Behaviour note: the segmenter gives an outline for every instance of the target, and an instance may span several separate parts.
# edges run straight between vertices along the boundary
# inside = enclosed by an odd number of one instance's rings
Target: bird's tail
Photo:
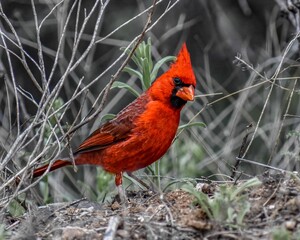
[[[44,174],[44,172],[46,172],[48,168],[49,168],[49,172],[53,171],[57,169],[65,166],[72,165],[72,162],[71,162],[67,160],[56,160],[50,167],[50,169],[49,166],[49,164],[47,164],[34,170],[33,174],[33,178],[39,177],[40,176]]]
[[[99,156],[98,152],[89,152],[87,153],[74,155],[75,166],[76,165],[100,165],[101,167],[101,156]],[[73,165],[73,163],[70,159],[66,158],[67,159],[59,159],[57,160],[49,167],[49,164],[47,164],[34,170],[33,174],[33,178],[39,177],[40,176],[44,174],[48,169],[49,168],[49,172],[50,172],[65,166]]]

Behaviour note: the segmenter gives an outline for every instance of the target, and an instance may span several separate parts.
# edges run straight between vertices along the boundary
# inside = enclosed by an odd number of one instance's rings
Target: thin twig
[[[38,23],[38,19],[36,10],[34,0],[31,0],[31,2],[33,13],[35,25],[36,31],[36,37],[38,48],[38,54],[39,64],[41,71],[41,78],[43,87],[43,91],[46,96],[49,94],[49,90],[47,86],[46,74],[45,69],[44,58],[43,56],[42,45],[40,37],[40,30],[41,30]]]
[[[116,233],[121,221],[119,216],[117,214],[116,216],[112,216],[109,221],[107,228],[104,235],[103,240],[111,240],[115,239],[115,237]]]
[[[278,168],[265,164],[255,161],[250,160],[243,158],[239,158],[237,157],[236,159],[242,162],[244,162],[259,166],[271,169],[282,172],[293,173],[290,171]]]
[[[238,158],[241,158],[243,156],[247,146],[247,142],[249,134],[250,134],[249,131],[253,126],[253,125],[251,122],[250,124],[246,126],[246,135],[244,137],[239,151]],[[232,173],[231,178],[234,179],[236,174],[236,172],[239,166],[241,161],[239,160],[237,160],[235,164],[232,168]],[[237,178],[236,180],[238,180]]]

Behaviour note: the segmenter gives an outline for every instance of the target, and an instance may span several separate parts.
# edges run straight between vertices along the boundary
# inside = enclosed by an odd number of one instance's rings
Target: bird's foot
[[[128,203],[128,200],[126,196],[125,190],[124,190],[122,185],[118,185],[120,186],[117,186],[118,191],[118,195],[120,199],[121,203]]]
[[[111,207],[113,211],[118,210],[126,209],[128,206],[129,202],[123,189],[122,185],[118,185],[117,187],[118,193],[114,198],[112,202]]]

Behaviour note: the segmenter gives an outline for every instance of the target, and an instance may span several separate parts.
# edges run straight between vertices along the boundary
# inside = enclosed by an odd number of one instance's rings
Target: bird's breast
[[[161,103],[153,101],[148,103],[146,110],[134,121],[134,127],[131,132],[130,136],[127,140],[113,146],[106,150],[106,154],[102,162],[103,168],[110,172],[117,173],[127,171],[134,171],[145,167],[151,164],[163,156],[171,145],[177,131],[180,117],[180,112],[168,107]]]

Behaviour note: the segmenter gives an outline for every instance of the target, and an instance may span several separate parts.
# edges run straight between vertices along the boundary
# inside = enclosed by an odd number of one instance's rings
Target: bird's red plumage
[[[178,128],[180,117],[180,112],[186,101],[193,99],[196,82],[189,55],[185,44],[183,44],[175,62],[171,65],[170,69],[158,78],[148,90],[125,108],[113,119],[103,125],[89,136],[74,152],[75,165],[79,165],[86,164],[99,165],[105,170],[116,175],[116,184],[119,185],[123,181],[120,178],[123,172],[131,172],[145,167],[151,164],[163,156],[170,146]],[[67,160],[57,160],[49,169],[51,171],[64,166],[73,164]],[[171,96],[175,98],[174,102],[178,101],[178,98],[185,98],[183,94],[178,94],[179,90],[185,90],[189,96],[182,104],[172,103]],[[41,176],[48,168],[48,165],[35,169],[33,177]],[[182,85],[178,86],[174,83],[174,78],[178,78],[182,80]]]

